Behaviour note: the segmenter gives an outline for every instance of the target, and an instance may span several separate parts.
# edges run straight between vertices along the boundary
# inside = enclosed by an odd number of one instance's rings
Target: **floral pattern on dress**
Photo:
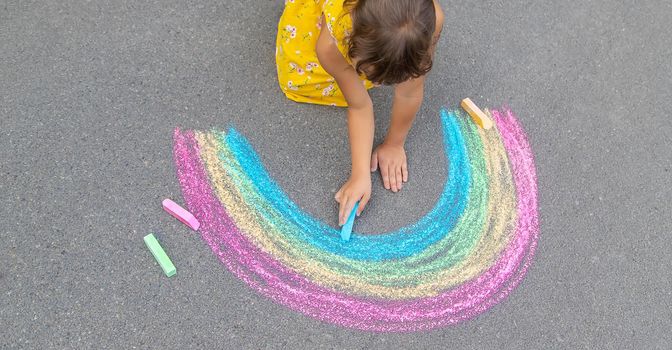
[[[327,25],[326,29],[334,39],[340,51],[348,62],[346,37],[351,29],[350,15],[343,13],[343,0],[286,0],[284,10],[279,22],[276,43],[276,65],[280,87],[289,99],[299,102],[341,106],[347,106],[345,99],[333,77],[327,73],[319,63],[315,49],[318,37],[322,29],[321,22],[323,15]],[[362,80],[367,88],[374,86],[367,80]]]

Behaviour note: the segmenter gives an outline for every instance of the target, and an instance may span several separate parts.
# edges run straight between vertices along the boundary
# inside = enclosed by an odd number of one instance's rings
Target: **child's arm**
[[[371,171],[375,171],[379,166],[385,188],[396,192],[402,188],[402,183],[408,181],[407,161],[404,146],[406,138],[423,100],[425,75],[396,85],[395,87],[390,126],[384,142],[373,152],[371,163]],[[444,20],[444,15],[437,1],[434,1],[436,10],[436,27],[430,54],[434,54],[435,46],[440,36]]]
[[[424,84],[424,76],[397,85],[395,88],[390,125],[385,139],[383,143],[377,147],[372,156],[371,167],[371,171],[375,171],[379,167],[385,188],[396,192],[402,189],[402,183],[408,181],[407,161],[404,146],[406,138],[423,100]]]
[[[359,203],[358,216],[363,210],[371,196],[371,176],[369,170],[373,141],[374,131],[373,105],[364,85],[354,69],[343,57],[327,28],[324,18],[322,18],[322,29],[317,42],[316,50],[319,61],[327,72],[334,77],[348,104],[347,114],[352,164],[351,176],[336,194],[335,198],[340,203],[339,214],[339,224],[343,225],[358,199]]]

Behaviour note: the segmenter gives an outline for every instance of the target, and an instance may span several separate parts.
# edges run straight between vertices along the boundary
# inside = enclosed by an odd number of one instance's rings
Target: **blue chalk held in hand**
[[[345,224],[342,226],[341,231],[341,238],[347,242],[350,238],[354,222],[359,205],[359,201],[357,201],[348,218]]]

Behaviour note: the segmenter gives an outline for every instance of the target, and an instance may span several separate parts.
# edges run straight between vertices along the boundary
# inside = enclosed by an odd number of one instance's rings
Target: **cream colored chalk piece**
[[[492,128],[493,124],[492,120],[477,106],[473,102],[470,98],[464,98],[461,103],[461,107],[469,114],[476,124],[477,124],[482,128],[486,130]]]

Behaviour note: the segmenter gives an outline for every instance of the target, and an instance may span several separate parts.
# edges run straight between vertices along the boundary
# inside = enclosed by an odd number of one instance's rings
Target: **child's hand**
[[[357,216],[359,216],[370,199],[371,193],[371,179],[370,174],[365,173],[361,175],[355,175],[354,173],[335,195],[335,200],[340,204],[339,213],[339,225],[344,225],[354,206],[357,201],[360,201],[357,213]]]
[[[384,142],[376,148],[372,154],[371,165],[371,171],[374,172],[379,168],[381,173],[385,188],[394,192],[400,191],[403,186],[402,183],[408,181],[407,161],[405,151],[403,145],[399,145],[389,144]]]

